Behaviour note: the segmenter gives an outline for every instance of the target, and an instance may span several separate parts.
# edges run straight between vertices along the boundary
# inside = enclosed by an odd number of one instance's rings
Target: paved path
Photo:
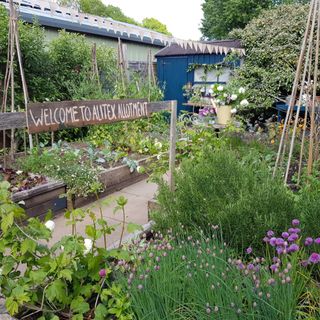
[[[157,185],[153,183],[149,183],[145,180],[144,180],[125,188],[120,191],[106,197],[107,198],[114,198],[110,206],[102,208],[104,218],[107,220],[108,224],[115,227],[115,231],[107,238],[108,242],[108,246],[111,246],[119,241],[121,232],[121,228],[120,224],[122,220],[122,213],[120,212],[113,214],[113,210],[116,205],[115,199],[122,195],[129,200],[126,206],[126,221],[142,225],[146,224],[148,221],[148,201],[152,199],[157,189]],[[58,241],[64,236],[71,234],[71,226],[66,226],[66,220],[62,214],[54,219],[55,223],[55,227],[51,243]],[[87,224],[91,224],[90,218],[86,217],[83,222],[77,224],[77,232],[85,237],[85,228]],[[12,318],[5,313],[4,300],[0,298],[0,320],[11,320]],[[83,207],[84,209],[89,208],[98,215],[100,215],[98,208],[94,207],[95,203]],[[103,245],[103,239],[99,239],[98,245]],[[126,231],[125,236],[129,235]]]
[[[126,214],[126,221],[142,225],[146,224],[148,221],[148,201],[152,199],[157,189],[157,185],[143,180],[108,196],[105,198],[111,198],[113,199],[110,205],[102,207],[103,215],[109,225],[114,226],[115,230],[112,234],[108,236],[108,246],[112,245],[112,243],[119,241],[121,232],[122,212],[118,211],[114,215],[113,210],[116,205],[116,198],[123,195],[128,201],[128,202],[125,208]],[[62,215],[55,218],[55,228],[52,239],[52,243],[56,242],[64,236],[71,233],[71,226],[67,226],[65,217]],[[91,224],[91,220],[90,217],[86,217],[83,222],[77,223],[77,232],[85,237],[85,228],[87,224]],[[100,213],[96,202],[83,207],[83,209],[91,208],[92,211],[100,218]],[[100,239],[97,245],[102,245],[104,240]],[[106,199],[104,198],[100,200]]]

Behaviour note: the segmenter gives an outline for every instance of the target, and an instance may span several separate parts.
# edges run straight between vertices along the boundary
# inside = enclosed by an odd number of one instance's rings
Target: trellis
[[[298,170],[297,182],[300,183],[301,176],[303,167],[306,166],[308,175],[312,175],[314,164],[319,159],[320,125],[319,101],[317,100],[318,78],[320,27],[320,0],[311,0],[306,27],[292,89],[292,92],[284,124],[274,169],[274,177],[279,169],[285,162],[285,168],[284,181],[286,184],[290,182],[290,174],[293,169],[292,167],[296,166]],[[298,134],[299,118],[302,106],[306,107],[301,132],[302,133]],[[299,153],[299,158],[294,162],[293,154],[299,138],[301,143]],[[293,112],[296,107],[296,113]]]

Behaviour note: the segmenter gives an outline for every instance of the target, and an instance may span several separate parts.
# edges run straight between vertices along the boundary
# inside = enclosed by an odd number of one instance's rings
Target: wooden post
[[[305,32],[301,50],[297,68],[294,81],[292,88],[292,93],[289,105],[284,123],[284,126],[279,145],[277,156],[273,173],[273,176],[275,176],[279,165],[280,159],[285,142],[288,128],[286,128],[290,126],[291,115],[293,111],[295,103],[296,95],[298,88],[299,81],[301,76],[302,67],[307,45],[311,24],[315,2],[317,0],[312,0],[310,7],[307,24]]]
[[[174,177],[175,166],[176,154],[176,133],[177,113],[177,101],[171,101],[171,112],[170,133],[170,140],[169,161],[169,185],[171,192],[173,192],[175,188]]]

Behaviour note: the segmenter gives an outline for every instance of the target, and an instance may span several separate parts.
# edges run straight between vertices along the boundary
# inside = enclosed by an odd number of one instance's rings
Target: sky
[[[131,17],[140,22],[147,17],[152,17],[157,19],[163,23],[166,24],[168,29],[175,37],[186,40],[199,40],[201,36],[201,32],[198,30],[201,24],[201,20],[203,16],[201,6],[203,0],[102,0],[106,4],[111,4],[121,8],[125,15]]]

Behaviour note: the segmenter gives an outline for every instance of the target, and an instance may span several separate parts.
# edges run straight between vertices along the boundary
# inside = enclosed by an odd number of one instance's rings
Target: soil
[[[10,183],[11,187],[10,186],[10,191],[13,193],[18,193],[16,192],[28,190],[33,188],[36,186],[41,185],[47,183],[47,178],[41,175],[38,175],[8,168],[4,168],[0,167],[0,181],[6,181]]]

